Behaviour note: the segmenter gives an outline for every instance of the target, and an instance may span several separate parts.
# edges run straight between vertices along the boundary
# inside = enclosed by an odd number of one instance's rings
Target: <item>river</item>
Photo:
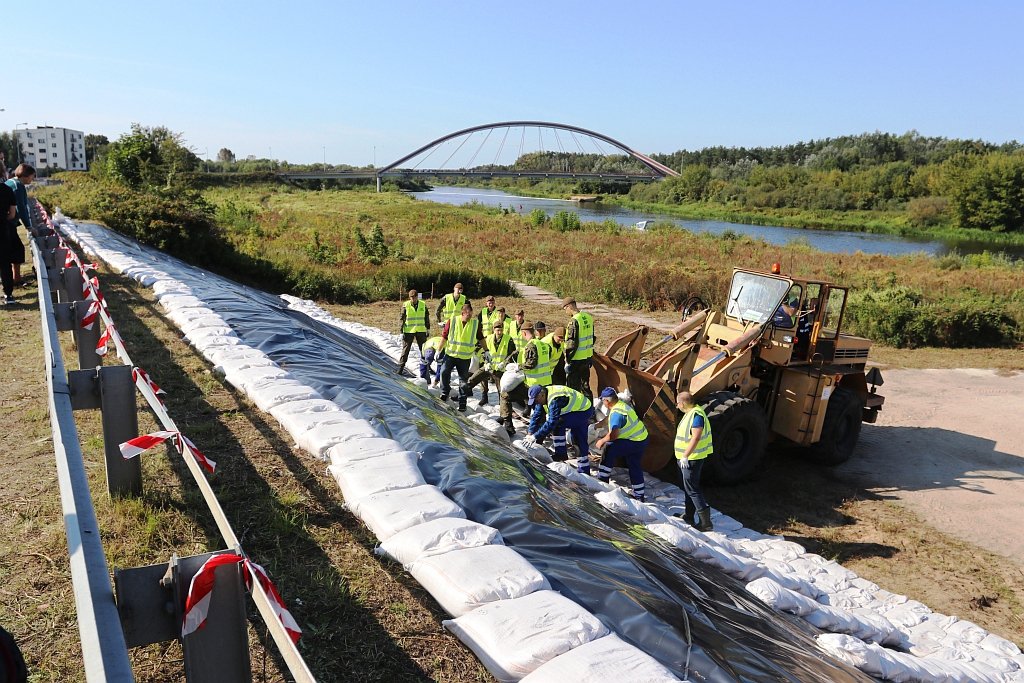
[[[496,189],[447,186],[436,186],[430,191],[409,193],[420,199],[454,205],[476,202],[484,205],[510,207],[519,213],[528,214],[538,207],[550,215],[562,210],[573,211],[584,221],[602,222],[610,219],[622,225],[631,226],[643,220],[673,223],[694,233],[707,232],[718,235],[728,231],[762,239],[772,244],[784,245],[800,239],[819,251],[835,253],[851,253],[858,252],[897,255],[916,253],[940,256],[956,251],[962,254],[981,253],[985,251],[1003,251],[1016,260],[1024,257],[1024,247],[1007,245],[995,247],[969,241],[951,242],[932,240],[918,240],[897,236],[845,231],[820,230],[766,225],[750,225],[714,220],[684,219],[665,214],[633,210],[609,203],[596,202],[578,203],[570,201],[513,195]]]

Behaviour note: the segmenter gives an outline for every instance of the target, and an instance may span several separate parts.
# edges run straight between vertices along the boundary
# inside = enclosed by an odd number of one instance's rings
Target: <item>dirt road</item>
[[[858,448],[850,461],[836,470],[837,476],[849,477],[872,492],[905,505],[934,527],[1024,565],[1024,375],[988,370],[966,369],[958,370],[883,370],[886,405],[876,425],[864,425]]]

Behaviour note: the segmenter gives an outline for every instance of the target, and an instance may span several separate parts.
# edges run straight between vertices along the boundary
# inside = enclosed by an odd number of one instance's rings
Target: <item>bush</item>
[[[549,219],[547,214],[542,208],[534,208],[528,216],[530,224],[536,227],[543,226]]]
[[[907,213],[911,224],[917,227],[927,227],[939,224],[946,215],[949,203],[946,198],[934,196],[912,198],[907,205]]]
[[[581,222],[577,213],[562,210],[555,213],[551,220],[552,227],[560,232],[577,231],[581,228]]]

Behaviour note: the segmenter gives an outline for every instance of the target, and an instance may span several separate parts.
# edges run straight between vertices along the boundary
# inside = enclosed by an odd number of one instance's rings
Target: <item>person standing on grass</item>
[[[595,340],[593,315],[580,311],[574,298],[568,297],[562,301],[562,307],[571,316],[567,325],[564,345],[565,359],[566,384],[592,398],[590,387],[590,373]]]
[[[418,293],[415,289],[410,289],[408,293],[408,300],[403,304],[400,317],[400,325],[403,338],[403,347],[397,370],[398,374],[403,375],[413,341],[417,345],[422,360],[423,354],[423,346],[427,338],[430,324],[426,304],[419,298]]]
[[[15,304],[13,293],[14,284],[13,277],[14,270],[11,259],[11,247],[10,240],[0,238],[0,278],[5,304]],[[8,233],[8,225],[14,222],[16,214],[16,197],[14,191],[6,184],[0,184],[0,216],[4,230],[0,237],[6,237]]]
[[[595,448],[606,447],[599,468],[599,479],[604,482],[610,481],[612,465],[621,460],[625,460],[628,468],[633,497],[641,502],[645,502],[645,483],[642,465],[642,458],[648,442],[648,432],[643,422],[629,404],[619,399],[614,388],[606,387],[600,392],[600,399],[608,412],[608,422],[609,432],[595,443]]]
[[[436,317],[439,325],[443,325],[455,316],[461,311],[463,306],[469,303],[467,299],[463,294],[464,289],[463,284],[460,282],[454,285],[452,294],[447,294],[439,301],[436,311]]]
[[[713,530],[710,513],[710,507],[703,495],[700,485],[701,474],[704,462],[713,453],[711,425],[703,408],[695,403],[691,392],[682,391],[677,396],[677,408],[684,413],[677,429],[674,445],[675,454],[681,471],[685,501],[685,513],[682,519],[698,530],[704,532]]]
[[[473,316],[472,306],[468,303],[463,305],[460,314],[451,318],[444,326],[442,336],[445,347],[445,355],[441,378],[441,399],[446,402],[452,389],[450,384],[452,369],[457,370],[460,380],[458,399],[458,410],[465,413],[468,394],[466,387],[469,377],[469,369],[472,358],[478,348],[482,345],[483,337],[479,324],[479,319]]]
[[[500,393],[500,380],[506,365],[511,357],[517,353],[516,347],[509,337],[504,334],[504,324],[496,319],[492,325],[490,334],[485,337],[484,360],[480,368],[471,376],[466,384],[467,395],[471,392],[473,387],[482,384],[482,396],[477,405],[482,406],[489,404],[488,381],[492,381]]]
[[[31,235],[32,228],[26,187],[34,182],[36,174],[35,168],[30,165],[22,163],[15,170],[15,178],[6,180],[6,185],[14,191],[17,207],[17,218],[13,221],[7,221],[9,247],[10,251],[9,255],[15,285],[21,284],[21,267],[25,262],[26,258],[24,245],[21,241],[17,228],[20,222]]]

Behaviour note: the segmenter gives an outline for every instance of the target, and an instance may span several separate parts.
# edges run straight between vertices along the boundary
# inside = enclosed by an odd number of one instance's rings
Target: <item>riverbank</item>
[[[1012,248],[1015,253],[1024,250],[1024,233],[988,231],[956,228],[946,222],[929,227],[914,227],[904,211],[886,211],[856,210],[846,211],[781,208],[762,208],[754,209],[712,202],[686,202],[671,204],[635,201],[627,195],[606,192],[598,194],[601,204],[618,206],[640,212],[665,214],[683,219],[712,220],[759,226],[778,226],[791,228],[836,231],[846,231],[882,235],[891,235],[918,241],[935,241],[953,244],[969,244],[978,251],[986,250],[996,253]],[[529,197],[566,200],[578,191],[575,185],[549,181],[536,182],[474,179],[472,185],[463,185],[451,179],[446,179],[445,183],[465,187],[488,187]]]
[[[1019,290],[1024,263],[974,256],[933,258],[915,254],[896,257],[858,253],[827,256],[803,244],[775,245],[735,234],[719,237],[682,231],[637,232],[609,223],[584,223],[574,232],[564,232],[545,222],[535,224],[529,217],[486,206],[454,206],[417,201],[403,194],[355,190],[305,190],[269,184],[205,190],[203,200],[214,207],[215,233],[195,236],[197,248],[168,249],[174,254],[266,288],[339,303],[355,303],[398,298],[411,286],[427,294],[447,292],[455,281],[464,281],[471,299],[510,291],[509,279],[527,282],[552,292],[634,310],[671,310],[695,293],[713,306],[721,306],[734,266],[763,270],[778,261],[787,273],[844,284],[852,288],[843,329],[897,346],[1017,346],[1024,326],[1024,297]],[[81,186],[85,179],[38,192],[45,203],[61,205],[71,215],[105,222],[118,230],[124,211],[107,211],[102,189]],[[145,241],[145,232],[129,232]]]

